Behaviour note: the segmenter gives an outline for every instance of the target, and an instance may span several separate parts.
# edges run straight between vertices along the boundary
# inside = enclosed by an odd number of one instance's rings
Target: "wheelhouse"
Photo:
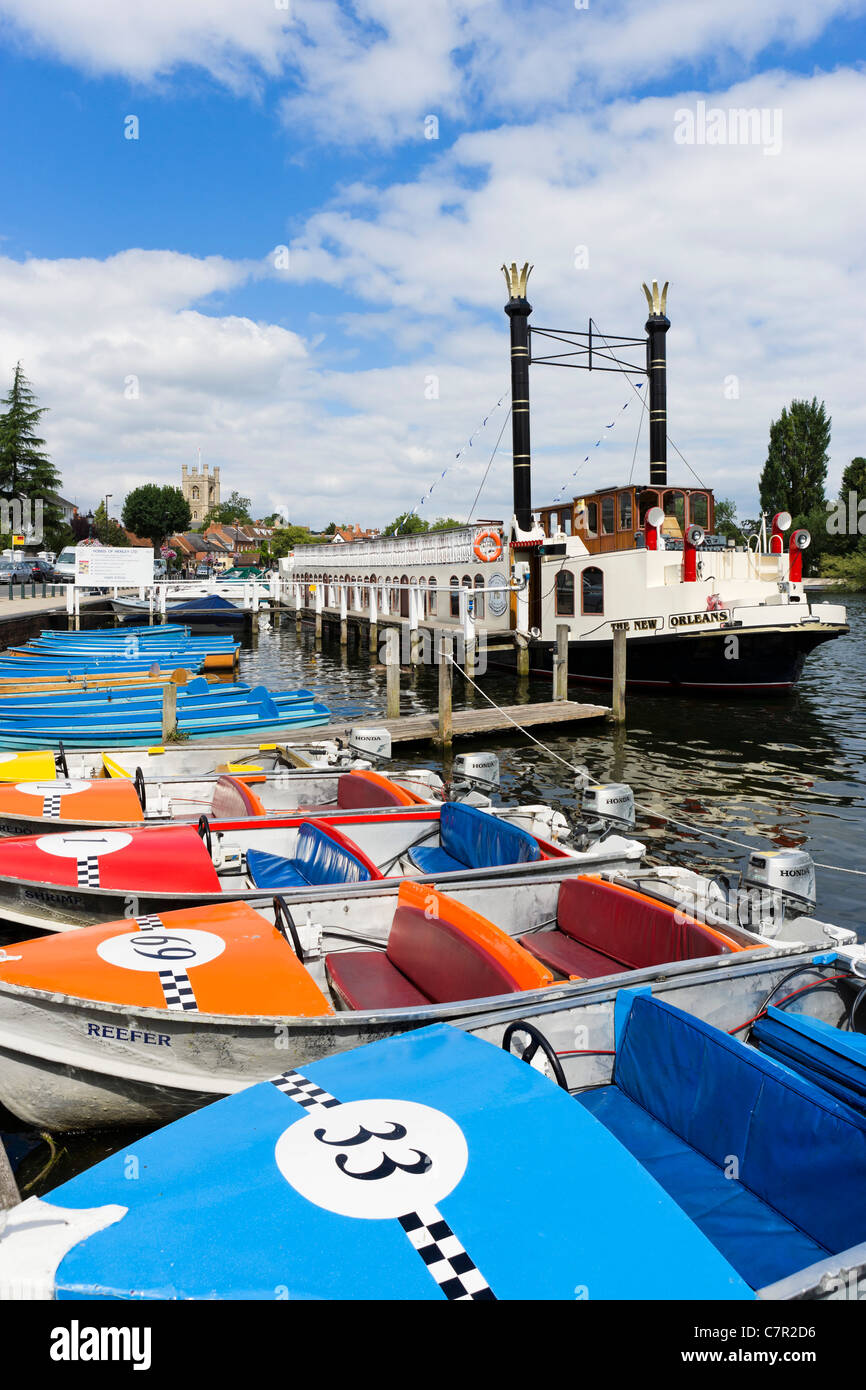
[[[707,533],[713,533],[715,522],[714,496],[711,490],[703,487],[653,486],[630,485],[605,489],[540,509],[540,518],[545,535],[549,540],[558,535],[578,535],[591,555],[638,548],[643,544],[644,525],[647,514],[652,508],[660,507],[666,516],[661,528],[663,535],[680,541],[688,526],[695,523]]]

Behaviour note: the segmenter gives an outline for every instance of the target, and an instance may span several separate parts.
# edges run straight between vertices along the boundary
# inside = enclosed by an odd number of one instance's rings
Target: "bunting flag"
[[[578,466],[562,483],[555,497],[552,505],[556,505],[562,498],[566,490],[592,456],[590,452]],[[621,415],[627,410],[633,398],[629,398],[614,418],[605,428],[606,432],[613,429]],[[594,448],[598,449],[603,441],[608,436],[605,432],[595,443]],[[645,382],[641,380],[633,384],[638,391],[644,386]]]
[[[394,534],[398,535],[410,517],[419,513],[419,509],[424,506],[436,488],[447,475],[462,466],[460,462],[473,446],[474,441],[487,425],[488,421],[510,396],[510,390],[504,393],[483,419],[470,436],[466,444],[456,453],[454,462],[443,469],[439,475],[430,485],[414,508],[406,514],[404,521]]]

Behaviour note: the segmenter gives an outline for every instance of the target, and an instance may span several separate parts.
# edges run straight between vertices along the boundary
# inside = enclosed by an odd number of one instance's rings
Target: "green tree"
[[[296,525],[291,525],[275,530],[270,545],[270,556],[272,561],[284,557],[297,547],[316,543],[320,540],[320,536],[314,536],[307,527]]]
[[[717,498],[715,502],[715,518],[714,533],[720,535],[740,541],[743,535],[743,530],[737,519],[737,509],[736,502],[729,498]]]
[[[430,529],[429,523],[414,513],[404,512],[395,518],[385,529],[383,533],[386,536],[391,536],[397,533],[404,534],[418,534],[425,533]]]
[[[447,518],[439,517],[429,526],[429,531],[434,532],[449,529],[465,524],[450,517]]]
[[[231,524],[237,521],[243,524],[250,523],[253,519],[250,512],[251,498],[240,495],[237,491],[233,491],[227,501],[220,503],[209,510],[202,524],[202,530],[213,524]]]
[[[842,589],[849,592],[866,590],[866,538],[861,537],[854,548],[844,555],[829,555],[824,557],[820,571],[822,575],[842,580]]]
[[[835,544],[831,547],[836,553],[845,554],[857,549],[863,533],[860,528],[866,531],[866,458],[856,456],[847,466],[842,474],[837,507],[832,509],[828,508],[828,528],[835,537]]]
[[[156,553],[167,537],[173,533],[188,530],[191,522],[190,508],[180,488],[169,485],[160,486],[150,483],[132,490],[125,499],[122,513],[124,526],[138,536],[150,538]]]
[[[48,408],[37,406],[36,397],[18,362],[15,368],[10,392],[1,402],[6,408],[0,416],[0,491],[7,499],[26,498],[32,503],[42,500],[43,532],[55,532],[62,522],[62,515],[53,497],[60,485],[60,476],[44,450],[45,440],[38,435],[41,419]]]
[[[93,533],[104,545],[125,547],[131,544],[124,530],[115,519],[107,516],[104,498],[99,504],[93,515]]]
[[[762,509],[771,515],[785,509],[794,516],[810,514],[817,508],[825,506],[824,485],[826,480],[831,424],[823,402],[819,405],[815,397],[810,401],[794,400],[771,425],[768,455],[760,478],[760,498]]]

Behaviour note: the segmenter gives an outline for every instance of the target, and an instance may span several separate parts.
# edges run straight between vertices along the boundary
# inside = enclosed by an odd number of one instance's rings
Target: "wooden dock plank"
[[[548,727],[610,717],[609,707],[567,701],[547,702],[492,708],[454,710],[453,715],[453,735],[454,739],[495,734],[519,733],[515,723],[525,728]],[[335,739],[347,740],[351,727],[367,726],[388,729],[394,745],[410,743],[435,742],[438,734],[438,718],[436,714],[411,715],[391,720],[373,715],[356,717],[352,722],[293,730],[282,738],[277,734],[263,740],[261,736],[227,735],[212,739],[195,739],[195,745],[202,746],[234,742],[256,746],[263,742],[284,742],[288,745],[305,746]]]

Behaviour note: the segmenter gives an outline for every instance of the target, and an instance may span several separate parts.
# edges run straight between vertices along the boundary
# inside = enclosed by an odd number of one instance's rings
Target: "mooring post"
[[[322,583],[317,583],[314,587],[315,619],[315,637],[318,644],[321,640],[322,634],[322,616],[324,592]]]
[[[177,686],[170,682],[163,687],[162,698],[162,740],[164,741],[172,736],[177,731]]]
[[[557,624],[556,631],[557,646],[553,661],[553,695],[554,701],[565,701],[568,697],[568,652],[569,628],[567,624]]]
[[[516,666],[518,676],[525,677],[529,675],[529,651],[528,638],[518,631],[514,636],[516,652]]]
[[[453,739],[452,708],[452,668],[453,638],[447,634],[441,634],[439,641],[438,723],[438,744],[449,748]]]
[[[369,651],[374,660],[378,651],[378,621],[377,598],[377,587],[372,583],[369,587]]]
[[[386,717],[390,719],[397,719],[400,715],[400,677],[399,654],[399,634],[396,628],[390,627],[386,630],[385,639],[386,692]]]
[[[410,587],[408,591],[408,613],[409,635],[410,663],[413,667],[421,664],[421,645],[419,627],[419,608],[417,587]]]
[[[348,645],[348,586],[342,582],[339,586],[340,614],[340,641],[341,647],[346,648]]]
[[[8,1210],[20,1204],[21,1198],[15,1178],[2,1139],[0,1139],[0,1210]]]
[[[627,635],[624,627],[615,627],[613,634],[613,671],[612,716],[613,721],[617,723],[624,723],[626,716],[625,698],[627,663]]]

